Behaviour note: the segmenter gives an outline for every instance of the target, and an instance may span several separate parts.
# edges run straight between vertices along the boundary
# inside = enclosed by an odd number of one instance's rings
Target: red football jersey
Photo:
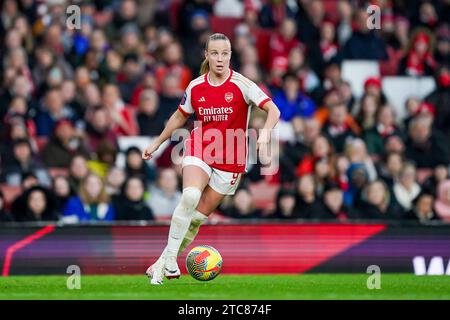
[[[247,135],[248,125],[250,117],[251,107],[255,105],[261,108],[270,99],[255,83],[238,73],[230,69],[230,75],[221,85],[214,85],[209,82],[209,72],[191,81],[178,108],[184,115],[196,114],[197,122],[191,133],[190,138],[185,141],[184,150],[185,156],[194,156],[200,158],[210,166],[224,171],[241,173],[246,171],[248,142]]]

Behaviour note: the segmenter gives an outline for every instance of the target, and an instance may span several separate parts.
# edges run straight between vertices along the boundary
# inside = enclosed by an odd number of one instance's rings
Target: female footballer
[[[272,101],[256,84],[230,68],[231,50],[230,40],[223,34],[217,33],[210,36],[206,44],[204,60],[201,67],[201,76],[193,80],[188,86],[178,108],[168,121],[165,128],[153,144],[144,150],[142,156],[144,160],[148,160],[164,141],[169,138],[176,129],[183,127],[190,115],[196,114],[197,121],[189,139],[185,140],[182,167],[183,190],[181,199],[172,216],[167,245],[159,259],[147,269],[146,273],[151,280],[150,284],[162,285],[164,276],[169,279],[181,277],[176,257],[191,243],[198,232],[200,226],[218,206],[226,195],[233,195],[238,187],[242,174],[246,172],[247,142],[235,144],[234,132],[238,137],[240,132],[247,133],[251,107],[256,106],[267,112],[267,118],[257,140],[257,150],[267,150],[270,139],[271,131],[278,122],[280,112]],[[217,134],[221,134],[221,139],[217,139]],[[213,142],[215,147],[211,148]]]

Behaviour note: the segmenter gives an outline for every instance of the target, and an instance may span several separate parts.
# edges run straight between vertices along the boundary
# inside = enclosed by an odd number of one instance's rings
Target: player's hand
[[[271,133],[270,130],[265,129],[261,129],[260,132],[257,142],[257,144],[256,149],[258,150],[267,149],[270,142],[270,137]]]
[[[154,152],[159,148],[159,144],[157,143],[153,143],[143,151],[142,155],[142,159],[144,160],[148,160],[152,158]]]

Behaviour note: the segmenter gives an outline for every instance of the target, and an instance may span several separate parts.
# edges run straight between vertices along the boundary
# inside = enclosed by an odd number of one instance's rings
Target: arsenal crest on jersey
[[[229,92],[225,93],[225,99],[227,103],[231,102],[233,98],[233,93]]]

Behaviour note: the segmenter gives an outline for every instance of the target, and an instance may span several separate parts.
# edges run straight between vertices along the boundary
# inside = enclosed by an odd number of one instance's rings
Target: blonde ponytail
[[[209,50],[208,49],[209,43],[210,41],[219,40],[224,40],[229,42],[231,47],[231,42],[227,36],[221,33],[213,33],[208,39],[205,46],[205,51]],[[209,63],[208,59],[204,58],[206,59],[202,62],[200,69],[200,75],[206,74],[210,70],[209,67]]]
[[[207,73],[208,71],[209,73],[209,63],[208,59],[205,58],[203,62],[201,64],[200,71],[200,75],[203,75]]]

